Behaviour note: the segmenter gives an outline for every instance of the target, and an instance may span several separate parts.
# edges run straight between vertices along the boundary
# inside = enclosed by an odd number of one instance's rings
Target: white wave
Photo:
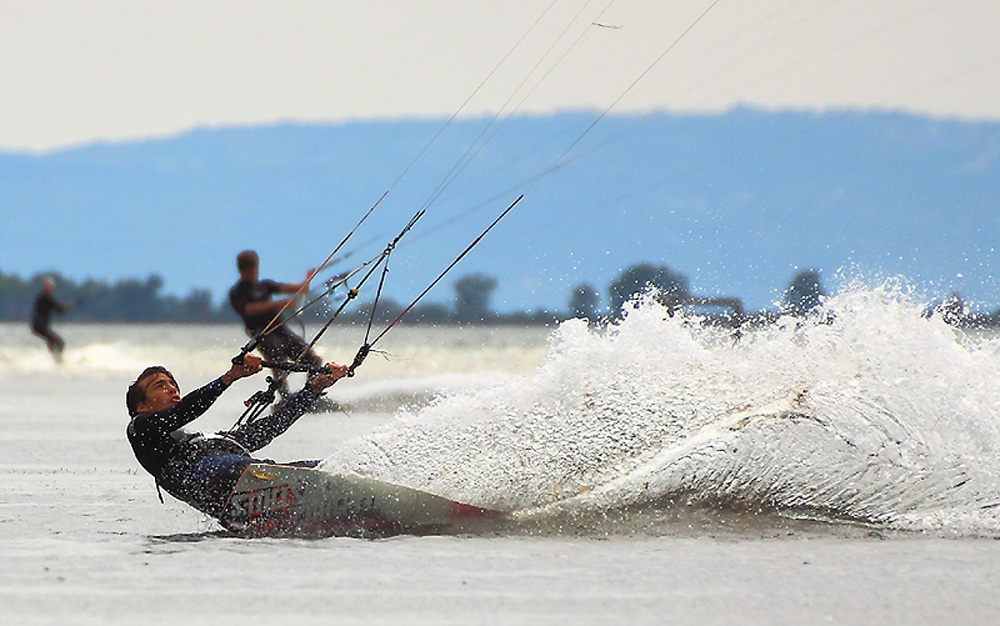
[[[57,375],[80,376],[133,375],[148,365],[159,364],[169,368],[188,386],[221,374],[248,339],[236,325],[135,324],[64,324],[57,328],[67,344],[62,363],[56,363],[41,340],[32,336],[24,324],[0,324],[0,374],[44,372]],[[368,358],[351,383],[338,386],[337,393],[347,392],[351,396],[365,395],[372,385],[386,384],[388,393],[394,393],[393,384],[400,388],[426,386],[419,394],[425,396],[437,389],[479,384],[476,379],[495,377],[497,373],[526,371],[536,367],[544,356],[544,329],[471,328],[453,329],[418,327],[400,327],[390,334]],[[363,338],[363,330],[336,327],[329,330],[315,349],[321,358],[350,363]],[[309,339],[317,330],[310,329]]]
[[[350,385],[341,385],[336,390],[337,402],[348,410],[382,413],[392,413],[403,407],[413,408],[430,404],[439,397],[465,390],[481,389],[493,385],[509,376],[501,373],[461,374],[453,373],[424,378],[382,379]]]
[[[924,306],[892,282],[873,288],[856,288],[828,300],[824,313],[808,320],[788,318],[769,328],[744,334],[737,342],[728,331],[702,328],[697,319],[671,316],[651,302],[638,305],[620,324],[601,332],[570,321],[552,335],[546,362],[537,371],[479,389],[449,393],[425,408],[403,411],[383,431],[354,440],[326,460],[326,467],[356,471],[507,510],[541,512],[574,508],[604,509],[661,502],[722,502],[729,506],[870,522],[903,528],[948,528],[962,532],[1000,533],[1000,418],[1000,391],[994,383],[1000,374],[1000,346],[993,336],[966,337],[937,319],[922,318]]]

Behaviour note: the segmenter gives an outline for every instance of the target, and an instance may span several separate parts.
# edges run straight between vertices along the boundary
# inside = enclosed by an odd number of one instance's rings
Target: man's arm
[[[278,291],[280,293],[296,293],[301,290],[306,291],[312,278],[315,273],[315,269],[311,269],[307,271],[305,279],[300,283],[280,283]]]
[[[129,425],[139,433],[154,431],[163,435],[167,435],[193,421],[206,412],[226,388],[219,378],[187,394],[176,404],[165,409],[152,413],[139,414]]]
[[[261,449],[289,428],[313,403],[326,389],[339,379],[348,375],[349,366],[330,362],[324,366],[330,373],[317,375],[311,378],[303,389],[288,400],[281,409],[236,432],[228,434],[251,452]]]
[[[244,314],[249,317],[253,317],[267,313],[275,313],[284,307],[292,299],[288,298],[273,300],[267,300],[247,303],[244,307]]]
[[[176,404],[166,409],[157,412],[138,416],[133,422],[136,431],[155,431],[162,434],[168,434],[190,423],[205,413],[223,392],[227,388],[238,379],[252,375],[262,369],[260,358],[253,355],[245,355],[242,363],[232,365],[229,371],[213,381],[187,394]]]
[[[284,308],[292,306],[292,298],[283,298],[274,300],[265,300],[253,302],[248,302],[243,305],[243,314],[252,317],[267,314],[271,314],[276,313]],[[311,269],[307,273],[304,281],[300,283],[279,283],[272,281],[262,281],[270,284],[271,288],[271,293],[289,294],[307,290],[312,277],[315,271]]]
[[[232,364],[229,371],[222,375],[219,380],[227,387],[237,380],[242,378],[251,376],[262,370],[261,358],[248,354],[244,354],[242,362]]]

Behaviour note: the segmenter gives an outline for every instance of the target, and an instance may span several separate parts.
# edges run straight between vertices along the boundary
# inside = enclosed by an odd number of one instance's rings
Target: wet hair
[[[129,386],[126,395],[126,405],[130,416],[134,417],[139,414],[137,407],[147,399],[145,390],[140,384],[142,380],[152,375],[159,374],[166,374],[179,390],[179,387],[172,373],[164,367],[158,365],[149,367],[142,371],[139,375]]]
[[[259,264],[259,258],[257,254],[254,250],[244,250],[238,254],[236,258],[237,262],[237,267],[240,272],[256,268]]]

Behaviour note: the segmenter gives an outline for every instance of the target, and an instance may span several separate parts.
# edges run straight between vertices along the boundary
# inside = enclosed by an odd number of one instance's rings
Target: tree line
[[[820,272],[812,269],[798,272],[785,290],[780,311],[746,312],[740,298],[729,296],[702,296],[692,293],[688,278],[663,264],[641,263],[627,268],[606,287],[607,307],[601,307],[602,293],[590,283],[582,283],[571,290],[565,310],[499,313],[492,308],[492,296],[498,285],[497,279],[484,273],[466,274],[454,281],[452,306],[435,302],[421,303],[408,312],[403,322],[413,324],[549,324],[569,318],[582,318],[594,322],[621,317],[628,303],[640,294],[652,289],[656,299],[672,312],[683,309],[699,312],[710,323],[738,326],[750,323],[766,323],[783,314],[804,315],[817,307],[826,294],[821,284]],[[194,289],[184,298],[161,293],[165,281],[155,273],[144,279],[133,278],[112,282],[90,279],[77,282],[56,272],[38,273],[26,279],[0,271],[0,321],[19,321],[29,319],[34,300],[46,275],[56,280],[56,299],[72,306],[63,319],[86,322],[120,322],[231,323],[239,319],[226,301],[214,306],[209,289]],[[946,320],[957,325],[1000,325],[1000,312],[974,315],[956,305],[957,294],[930,309],[941,311]],[[349,308],[336,319],[340,323],[368,323],[374,302],[368,301]],[[375,321],[390,322],[404,311],[405,306],[389,298],[382,298],[375,308]],[[334,295],[322,306],[315,306],[305,312],[307,321],[324,321],[339,302]]]
[[[234,313],[213,305],[210,290],[194,289],[184,298],[160,293],[165,281],[155,274],[143,279],[133,278],[112,282],[88,279],[79,283],[56,272],[39,273],[27,279],[0,272],[0,320],[7,321],[27,320],[30,316],[34,300],[40,291],[44,277],[52,277],[56,283],[55,297],[58,301],[71,307],[63,319],[90,322],[204,322],[231,321],[237,318]]]
[[[121,322],[148,323],[152,322],[201,323],[233,322],[239,319],[226,300],[217,306],[213,304],[211,291],[204,289],[194,289],[184,298],[162,293],[164,281],[159,275],[153,274],[144,279],[132,278],[112,282],[90,279],[78,282],[55,271],[38,273],[26,279],[0,271],[0,321],[27,321],[30,317],[34,301],[41,290],[44,279],[51,276],[56,282],[56,300],[71,307],[62,319],[83,322]],[[543,311],[499,315],[492,310],[491,297],[498,284],[495,278],[482,274],[472,274],[460,278],[453,283],[454,299],[451,307],[433,302],[418,304],[405,317],[405,322],[437,324],[460,323],[548,323],[558,319],[554,314]],[[356,323],[370,319],[373,302],[369,301],[350,308],[337,319],[340,323]],[[383,298],[376,306],[376,320],[391,321],[403,312],[405,307],[389,298]],[[326,320],[331,310],[340,305],[335,293],[321,306],[313,306],[303,314],[307,321]]]

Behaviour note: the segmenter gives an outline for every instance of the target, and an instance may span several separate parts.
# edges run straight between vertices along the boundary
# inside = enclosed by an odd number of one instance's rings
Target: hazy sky
[[[622,112],[660,108],[675,110],[720,110],[742,102],[767,107],[881,107],[948,116],[1000,119],[1000,7],[995,0],[718,0],[451,0],[281,1],[211,0],[156,2],[133,0],[49,1],[0,0],[0,149],[41,151],[98,140],[122,140],[171,134],[201,126],[268,123],[279,120],[340,121],[345,119],[508,112],[527,113],[581,107]]]

